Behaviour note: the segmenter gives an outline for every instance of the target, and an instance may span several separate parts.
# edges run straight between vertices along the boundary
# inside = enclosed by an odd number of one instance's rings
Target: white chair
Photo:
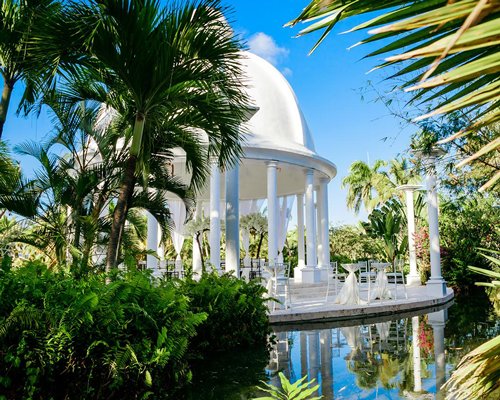
[[[393,272],[386,273],[388,280],[389,284],[394,283],[394,299],[398,299],[398,286],[402,286],[403,288],[405,299],[408,299],[408,296],[406,288],[404,272],[403,270],[404,264],[404,260],[395,259],[393,267]]]
[[[327,288],[325,298],[325,302],[329,301],[328,300],[329,293],[331,284],[331,281],[334,280],[335,295],[337,295],[339,291],[339,290],[338,286],[340,282],[345,282],[347,275],[346,273],[340,273],[338,269],[338,263],[336,262],[331,262],[330,265],[330,270],[328,271],[327,284]]]
[[[367,283],[370,284],[370,283],[375,281],[376,277],[376,273],[371,270],[371,260],[367,261],[362,261],[357,263],[360,265],[359,274],[358,278],[359,284],[363,283]]]
[[[269,278],[272,282],[273,293],[273,297],[278,301],[273,301],[273,311],[275,311],[277,304],[282,304],[285,309],[291,308],[292,302],[291,303],[290,282],[289,274],[290,272],[290,267],[288,263],[275,263],[273,269],[274,267],[274,275]]]

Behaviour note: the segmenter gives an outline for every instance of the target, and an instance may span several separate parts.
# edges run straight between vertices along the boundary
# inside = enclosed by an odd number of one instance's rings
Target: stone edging
[[[293,311],[287,313],[273,314],[269,316],[270,325],[287,325],[336,321],[358,320],[372,317],[389,315],[409,311],[415,311],[442,305],[447,303],[453,299],[454,295],[453,291],[448,288],[447,293],[443,298],[430,298],[420,301],[406,302],[391,304],[386,304],[375,306],[360,306],[362,307],[350,306],[349,308],[312,311],[295,313]]]

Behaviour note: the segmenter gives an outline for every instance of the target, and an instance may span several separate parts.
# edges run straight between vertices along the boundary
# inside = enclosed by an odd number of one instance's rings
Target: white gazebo
[[[244,127],[247,132],[243,144],[244,154],[238,166],[228,171],[220,172],[216,162],[212,163],[210,180],[197,196],[197,214],[203,213],[210,218],[210,262],[217,270],[221,264],[220,254],[221,222],[224,216],[226,231],[226,271],[234,270],[239,277],[240,261],[240,236],[239,219],[241,215],[259,210],[267,201],[269,263],[273,263],[280,259],[284,244],[293,202],[297,201],[298,246],[299,262],[295,269],[295,282],[312,283],[326,280],[330,257],[329,247],[328,184],[336,175],[336,165],[316,153],[312,137],[293,90],[283,75],[266,60],[245,51],[242,58],[243,69],[247,78],[245,85],[255,107]],[[179,253],[182,246],[184,215],[174,204],[176,200],[172,198],[171,209],[176,227],[173,232],[174,242]],[[148,219],[148,248],[158,252],[158,225],[149,214]],[[184,156],[180,151],[173,161],[173,173],[181,178],[188,179]],[[197,247],[193,246],[193,270],[197,273],[201,268]],[[159,261],[153,257],[148,257],[148,267],[155,268]],[[305,232],[307,236],[307,246],[305,246]],[[243,233],[243,245],[247,247]]]

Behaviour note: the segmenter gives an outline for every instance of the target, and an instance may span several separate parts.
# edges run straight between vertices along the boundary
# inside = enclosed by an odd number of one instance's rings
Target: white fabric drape
[[[342,264],[343,268],[347,270],[349,273],[342,288],[336,298],[335,301],[336,304],[342,304],[357,305],[366,304],[366,302],[360,299],[359,294],[359,290],[358,281],[356,277],[355,272],[359,269],[360,265],[358,264]]]
[[[289,223],[291,219],[291,213],[295,196],[286,196],[279,199],[279,200],[278,239],[278,262],[281,263],[283,262],[283,250],[286,239],[288,227]]]
[[[180,200],[170,200],[168,203],[171,216],[174,226],[171,234],[174,248],[177,254],[176,261],[176,269],[182,269],[182,261],[180,255],[185,238],[184,233],[184,227],[186,216],[186,210],[184,202]]]

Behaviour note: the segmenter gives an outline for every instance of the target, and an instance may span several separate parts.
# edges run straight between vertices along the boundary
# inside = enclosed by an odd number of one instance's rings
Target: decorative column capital
[[[305,168],[304,171],[305,175],[308,176],[314,176],[314,169],[310,168]]]
[[[424,188],[422,185],[418,185],[404,184],[406,185],[401,185],[395,188],[398,190],[401,190],[405,192],[413,192],[419,190],[424,190]]]

